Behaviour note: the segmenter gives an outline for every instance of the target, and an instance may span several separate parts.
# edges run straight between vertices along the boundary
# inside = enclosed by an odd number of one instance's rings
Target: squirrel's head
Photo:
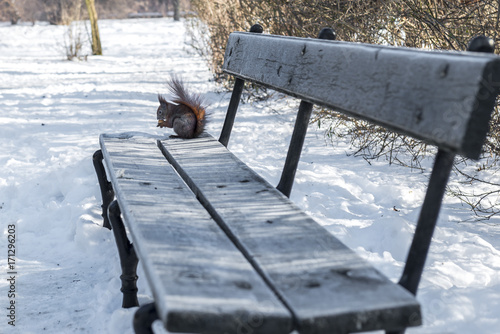
[[[169,109],[171,105],[171,104],[166,101],[164,97],[159,94],[158,96],[158,100],[160,103],[160,105],[157,110],[157,118],[158,122],[157,127],[172,127],[170,113]]]
[[[157,120],[165,120],[166,118],[169,104],[162,95],[159,94],[158,96],[158,100],[160,104],[160,105],[157,110]]]

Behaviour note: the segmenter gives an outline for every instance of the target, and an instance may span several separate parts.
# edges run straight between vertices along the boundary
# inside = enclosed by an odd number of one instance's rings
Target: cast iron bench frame
[[[236,80],[219,141],[208,135],[189,140],[176,139],[156,140],[125,135],[100,135],[101,150],[96,151],[93,160],[101,189],[104,226],[114,231],[122,267],[123,308],[138,306],[136,268],[140,257],[156,302],[139,307],[134,320],[136,333],[151,333],[151,323],[159,317],[169,331],[210,333],[235,333],[243,330],[255,333],[288,333],[295,329],[300,333],[344,333],[382,329],[389,333],[403,333],[406,327],[421,325],[420,305],[415,298],[455,154],[478,160],[499,87],[500,77],[500,60],[497,56],[477,53],[437,52],[333,41],[335,35],[331,29],[323,29],[318,40],[260,34],[263,28],[255,24],[249,33],[235,32],[229,36],[223,69]],[[288,200],[314,103],[423,140],[438,147],[432,173],[404,270],[398,284],[392,283],[323,229]],[[245,81],[253,82],[301,99],[300,106],[280,182],[275,189],[226,150]],[[187,265],[181,276],[187,281],[195,280],[189,292],[178,292],[183,286],[178,277],[164,277],[161,256],[162,234],[174,244],[181,238],[179,249],[182,258],[185,237],[195,230],[182,218],[172,218],[177,197],[187,211],[196,204],[194,211],[207,227],[206,234],[213,233],[230,261],[246,262],[237,272],[226,262],[213,271],[207,266],[191,271],[193,264]],[[304,236],[304,245],[318,244],[306,257],[287,258],[287,251],[275,246],[286,227],[295,228],[301,233],[306,231],[314,236]],[[265,217],[258,231],[252,230],[255,219],[247,212],[248,223],[230,208],[241,204],[228,194],[233,190],[238,194],[254,194],[243,198],[243,202],[254,203],[255,216]],[[210,164],[223,168],[222,162],[231,168],[217,175],[196,173]],[[166,223],[140,222],[142,211],[154,210],[154,217],[162,216]],[[161,197],[155,201],[147,193],[169,188],[170,205]],[[479,38],[470,44],[469,51],[484,51],[487,39]],[[189,298],[199,298],[218,310],[204,309],[192,304]],[[262,248],[277,253],[289,268],[283,268]],[[216,262],[219,256],[208,249],[198,253]],[[272,213],[263,205],[268,201],[283,212]],[[341,303],[330,310],[321,298]],[[165,256],[167,265],[176,268],[183,265]],[[302,236],[290,233],[301,248]],[[227,180],[223,174],[233,173],[238,180]],[[357,299],[375,304],[362,307]],[[274,227],[262,235],[263,225]],[[177,304],[168,299],[173,295],[181,301]],[[234,306],[228,299],[238,294]],[[225,276],[235,274],[231,281],[225,281]],[[261,241],[265,237],[275,238],[272,242]],[[220,242],[221,235],[232,242]],[[323,311],[314,306],[316,298]],[[187,250],[188,262],[194,255]],[[127,229],[132,238],[133,244],[127,238]],[[203,161],[206,165],[198,166],[196,161]],[[208,246],[213,246],[213,241],[206,239]],[[150,243],[159,249],[148,249]]]

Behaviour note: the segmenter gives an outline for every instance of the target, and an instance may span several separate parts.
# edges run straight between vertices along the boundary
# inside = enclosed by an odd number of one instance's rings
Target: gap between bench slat
[[[160,152],[154,140],[149,138],[124,138],[101,136],[100,140],[105,161],[124,219],[153,292],[159,315],[169,331],[194,333],[234,333],[251,329],[253,333],[273,334],[277,333],[288,334],[292,327],[291,315],[197,200]]]
[[[400,286],[391,282],[304,213],[294,204],[239,160],[210,135],[189,140],[160,140],[158,145],[169,161],[177,170],[217,222],[223,227],[262,275],[292,310],[298,321],[300,333],[345,333],[364,330],[387,329],[398,329],[421,324],[420,308],[414,297]]]

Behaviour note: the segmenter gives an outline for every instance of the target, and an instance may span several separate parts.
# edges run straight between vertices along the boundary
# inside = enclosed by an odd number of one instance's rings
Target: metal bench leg
[[[438,150],[427,191],[416,228],[415,233],[408,255],[405,267],[399,283],[402,286],[414,295],[416,295],[418,287],[425,263],[438,217],[443,197],[445,193],[447,181],[452,168],[455,155],[451,153],[440,150]],[[387,334],[405,334],[405,329],[398,331],[388,331]]]
[[[290,197],[290,195],[303,146],[313,107],[313,104],[305,101],[301,101],[288,151],[280,180],[276,188],[287,197]]]
[[[313,108],[313,104],[302,100],[300,104],[289,147],[280,180],[276,188],[287,197],[290,197],[291,192],[299,161],[310,119]],[[318,35],[318,39],[335,40],[336,35],[332,28],[323,28]]]
[[[435,160],[429,183],[420,214],[411,246],[407,258],[406,264],[401,278],[399,284],[416,296],[416,294],[427,256],[438,217],[442,201],[444,196],[449,175],[452,169],[455,155],[451,153],[440,150],[438,150]]]
[[[136,284],[138,277],[136,273],[138,263],[138,259],[133,246],[127,237],[125,228],[122,220],[120,216],[121,212],[117,201],[115,200],[108,206],[108,217],[111,224],[117,246],[121,264],[122,274],[120,277],[122,284],[121,290],[123,294],[122,308],[128,308],[138,306],[137,292],[138,290]]]
[[[233,127],[236,114],[241,96],[244,86],[244,79],[236,78],[234,86],[225,119],[221,133],[219,139],[220,143],[227,147],[231,133]],[[255,33],[263,33],[263,28],[259,24],[255,24],[250,28],[250,32]]]
[[[107,212],[108,207],[114,197],[114,192],[111,183],[107,180],[104,166],[102,162],[103,158],[102,150],[99,150],[94,153],[93,158],[93,162],[94,166],[100,186],[102,198],[102,212],[101,216],[103,217],[103,226],[111,230],[111,226],[108,219]]]
[[[150,303],[142,306],[135,312],[133,323],[134,331],[137,334],[155,334],[152,330],[152,325],[155,320],[159,319],[158,314],[157,316],[156,308],[154,303]]]
[[[235,82],[231,98],[226,115],[225,121],[221,133],[219,140],[225,147],[227,147],[231,133],[235,118],[241,96],[244,86],[244,80],[237,78]]]

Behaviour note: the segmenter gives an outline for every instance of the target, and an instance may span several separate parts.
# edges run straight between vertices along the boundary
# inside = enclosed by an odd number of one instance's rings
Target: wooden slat
[[[363,118],[405,134],[427,141],[449,151],[478,159],[488,128],[488,124],[500,83],[500,60],[499,56],[474,53],[444,52],[429,52],[415,49],[387,47],[363,44],[245,33],[237,32],[229,36],[223,67],[224,71],[246,80],[253,81],[308,101],[358,117]]]
[[[281,297],[292,311],[302,334],[345,333],[364,330],[391,329],[419,325],[421,321],[420,308],[414,297],[401,287],[391,282],[304,213],[294,204],[239,160],[210,135],[189,140],[170,139],[159,142],[160,148],[214,218],[223,225],[239,247]]]
[[[283,305],[214,221],[164,158],[153,138],[139,138],[100,136],[101,144],[108,172],[128,230],[153,292],[159,315],[169,331],[196,333],[235,333],[251,329],[253,333],[289,333],[292,326],[290,313]]]

